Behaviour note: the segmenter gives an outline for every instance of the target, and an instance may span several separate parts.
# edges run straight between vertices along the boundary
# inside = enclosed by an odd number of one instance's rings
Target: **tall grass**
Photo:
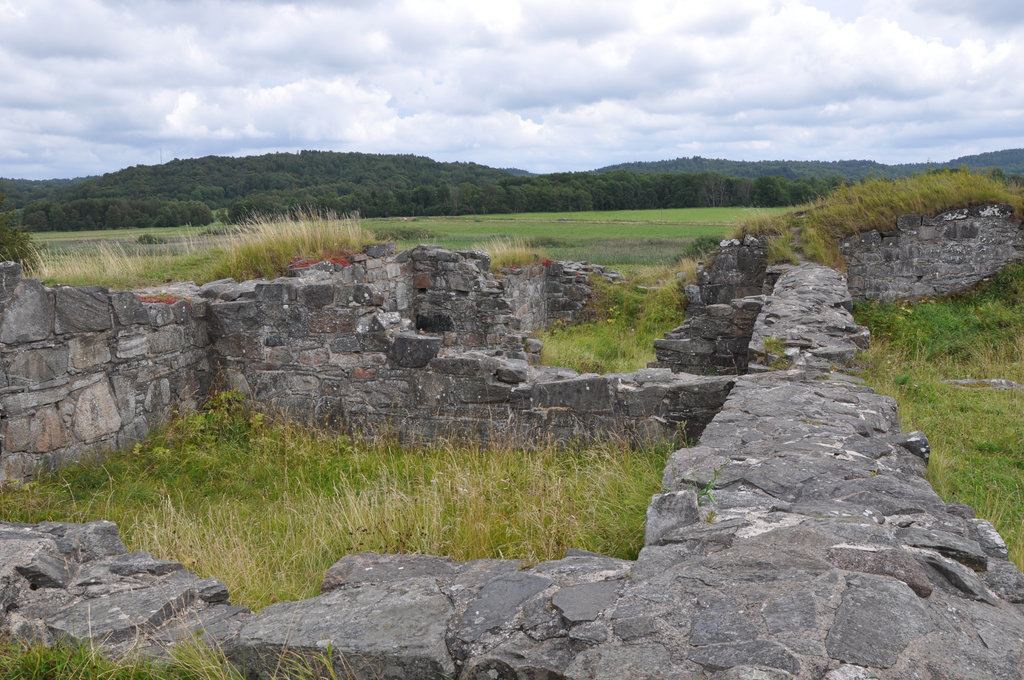
[[[928,435],[933,449],[928,472],[929,480],[944,500],[965,502],[975,508],[979,515],[992,521],[1010,546],[1011,558],[1024,569],[1024,418],[1024,394],[1019,392],[961,388],[941,382],[950,379],[1003,378],[1024,384],[1024,265],[1007,269],[980,289],[950,298],[913,304],[864,303],[856,307],[857,320],[872,328],[872,349],[864,356],[865,378],[880,392],[894,397],[899,404],[903,429],[920,429]]]
[[[517,236],[501,236],[473,245],[473,249],[481,250],[487,252],[491,258],[490,270],[497,273],[505,269],[520,267],[540,263],[548,259],[546,252],[542,246],[532,244],[527,239]]]
[[[103,518],[117,522],[129,547],[179,561],[202,576],[218,576],[230,587],[233,601],[256,609],[277,601],[315,596],[325,570],[342,555],[367,551],[448,555],[456,559],[515,558],[533,562],[561,557],[570,546],[633,559],[642,545],[644,509],[658,487],[667,449],[632,450],[614,441],[584,448],[549,448],[528,452],[495,448],[460,448],[446,444],[414,451],[387,441],[366,444],[292,424],[270,424],[229,392],[214,399],[205,411],[179,418],[134,451],[109,457],[104,463],[74,467],[0,495],[0,515],[11,521],[87,521]]]
[[[177,242],[174,249],[150,249],[127,246],[119,241],[102,241],[86,248],[47,248],[42,250],[39,261],[28,271],[29,275],[51,283],[64,283],[74,285],[103,285],[118,288],[127,288],[158,285],[165,282],[192,280],[200,283],[230,276],[238,280],[283,275],[290,262],[297,258],[334,257],[360,250],[367,244],[378,241],[370,231],[363,229],[358,217],[338,217],[332,214],[301,213],[293,218],[255,218],[241,227],[215,238],[192,236]]]
[[[56,247],[41,249],[37,260],[25,273],[48,283],[60,283],[72,285],[101,285],[117,288],[128,288],[162,283],[166,281],[200,280],[207,276],[211,266],[218,256],[218,251],[194,238],[186,238],[179,243],[176,252],[164,249],[158,252],[126,245],[118,241],[103,241],[86,248],[68,248]]]
[[[212,278],[232,277],[238,280],[263,277],[271,278],[285,273],[290,262],[297,258],[320,257],[327,259],[352,253],[377,240],[372,232],[363,228],[357,216],[338,216],[332,213],[300,212],[294,217],[255,217],[244,224],[242,230],[225,244],[224,254],[212,271]]]
[[[757,215],[741,223],[736,233],[739,237],[748,233],[767,234],[770,241],[789,240],[795,235],[796,245],[807,259],[841,269],[845,266],[837,245],[838,240],[856,233],[874,229],[885,231],[895,228],[897,217],[909,214],[932,216],[948,210],[967,206],[1002,202],[1011,204],[1018,215],[1024,215],[1024,194],[986,175],[974,174],[965,169],[960,171],[945,171],[929,173],[902,179],[877,179],[840,187],[827,197],[799,207],[794,211],[779,215]]]
[[[684,315],[683,287],[696,277],[696,260],[686,259],[671,267],[635,267],[628,271],[630,282],[613,285],[599,278],[594,278],[594,294],[590,303],[592,322],[555,328],[537,335],[544,343],[542,355],[545,364],[569,367],[580,372],[630,372],[646,367],[647,363],[654,360],[653,340],[682,323]]]

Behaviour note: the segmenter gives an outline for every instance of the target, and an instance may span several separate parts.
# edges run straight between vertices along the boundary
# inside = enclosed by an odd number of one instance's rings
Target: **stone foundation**
[[[787,272],[775,287],[755,327],[788,328],[783,337],[797,337],[777,310],[802,309],[801,334],[814,340],[791,359],[802,368],[741,377],[696,447],[675,451],[665,469],[662,492],[654,496],[646,514],[646,545],[634,563],[580,551],[529,568],[509,559],[462,562],[421,555],[347,555],[326,572],[318,598],[275,604],[255,614],[229,604],[224,585],[143,553],[128,554],[110,523],[5,525],[0,530],[0,574],[6,606],[0,624],[9,633],[50,643],[63,638],[160,655],[165,645],[195,636],[217,645],[251,678],[270,678],[284,652],[337,677],[484,680],[616,680],[620,678],[818,680],[1024,678],[1024,576],[1007,558],[1007,548],[993,527],[962,504],[942,502],[923,478],[930,450],[923,433],[900,433],[895,402],[815,362],[837,363],[865,336],[846,311],[839,275],[820,267],[803,265]]]

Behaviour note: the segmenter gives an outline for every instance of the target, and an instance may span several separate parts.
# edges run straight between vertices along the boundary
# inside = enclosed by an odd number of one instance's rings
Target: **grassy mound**
[[[948,210],[967,206],[995,203],[1007,203],[1013,206],[1017,214],[1024,217],[1024,194],[1010,189],[1004,183],[983,175],[962,170],[934,172],[903,179],[877,179],[838,188],[826,198],[804,205],[784,214],[761,214],[753,216],[740,224],[736,235],[752,234],[767,234],[770,238],[771,257],[775,262],[787,260],[792,254],[788,246],[794,239],[804,258],[841,269],[845,267],[838,250],[837,240],[862,231],[892,229],[898,217],[909,214],[933,216]]]

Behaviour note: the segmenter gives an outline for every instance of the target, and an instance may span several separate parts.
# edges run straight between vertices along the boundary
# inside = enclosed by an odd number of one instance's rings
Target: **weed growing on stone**
[[[867,379],[878,391],[894,397],[899,403],[903,430],[922,429],[928,436],[933,448],[927,477],[944,500],[965,502],[996,526],[1010,547],[1011,559],[1024,568],[1024,418],[1024,392],[966,389],[941,382],[950,379],[1002,378],[1024,384],[1024,265],[1009,268],[975,291],[941,300],[930,300],[915,304],[862,303],[855,308],[858,322],[867,324],[872,329],[872,348],[864,357]]]
[[[259,608],[275,601],[300,599],[316,595],[325,570],[342,555],[361,552],[437,554],[457,559],[516,558],[531,562],[561,558],[570,546],[632,559],[643,544],[643,517],[650,498],[657,490],[668,449],[631,450],[617,441],[583,448],[548,448],[532,451],[446,445],[410,450],[385,439],[366,443],[297,425],[275,423],[253,411],[234,393],[224,393],[201,412],[183,416],[153,434],[136,450],[109,456],[103,463],[69,468],[26,487],[0,495],[0,513],[7,521],[87,521],[102,518],[117,522],[128,547],[181,562],[202,576],[215,576],[228,584],[234,603]]]
[[[339,216],[329,213],[306,212],[292,218],[258,217],[248,222],[243,230],[228,241],[224,247],[224,255],[213,270],[211,279],[232,277],[238,280],[263,277],[271,278],[285,274],[290,262],[296,258],[312,257],[330,259],[361,250],[364,246],[378,241],[373,233],[363,228],[357,216]]]
[[[486,251],[491,257],[491,271],[497,273],[507,269],[537,264],[550,260],[544,248],[540,246],[533,245],[525,239],[517,236],[504,236],[494,238],[478,244],[474,244],[473,249]]]

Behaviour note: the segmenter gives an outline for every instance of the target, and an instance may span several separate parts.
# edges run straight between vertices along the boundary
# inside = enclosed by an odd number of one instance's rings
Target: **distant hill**
[[[410,190],[420,186],[437,186],[464,183],[481,184],[512,176],[523,171],[497,169],[473,163],[442,163],[425,157],[410,155],[387,155],[317,151],[301,151],[297,153],[276,153],[238,158],[213,156],[172,161],[161,165],[138,165],[100,176],[65,180],[30,180],[2,179],[2,187],[12,206],[18,209],[36,201],[72,201],[82,199],[153,199],[165,201],[202,201],[212,209],[227,208],[236,200],[267,192],[307,192],[313,195],[347,195],[359,189]]]
[[[933,169],[968,167],[972,171],[995,168],[1007,174],[1024,174],[1024,149],[1012,149],[965,156],[941,163],[922,163],[889,165],[867,160],[821,161],[737,161],[703,158],[698,156],[661,161],[624,163],[599,168],[593,172],[602,173],[623,170],[641,173],[660,173],[673,172],[688,173],[713,172],[728,176],[754,179],[764,176],[781,176],[790,179],[825,179],[836,176],[855,181],[873,177],[903,177],[921,173]]]
[[[237,223],[256,215],[278,215],[310,210],[374,217],[731,206],[793,206],[827,194],[842,183],[872,177],[900,177],[937,169],[967,167],[973,170],[997,168],[1008,176],[1024,174],[1024,148],[961,157],[945,163],[888,165],[870,161],[734,161],[696,157],[668,161],[627,163],[592,171],[535,175],[516,169],[499,169],[473,163],[439,162],[422,156],[306,151],[235,158],[210,156],[150,166],[136,166],[97,177],[45,180],[0,180],[0,188],[9,198],[5,206],[17,209],[17,224],[30,232],[208,224],[215,219]]]

